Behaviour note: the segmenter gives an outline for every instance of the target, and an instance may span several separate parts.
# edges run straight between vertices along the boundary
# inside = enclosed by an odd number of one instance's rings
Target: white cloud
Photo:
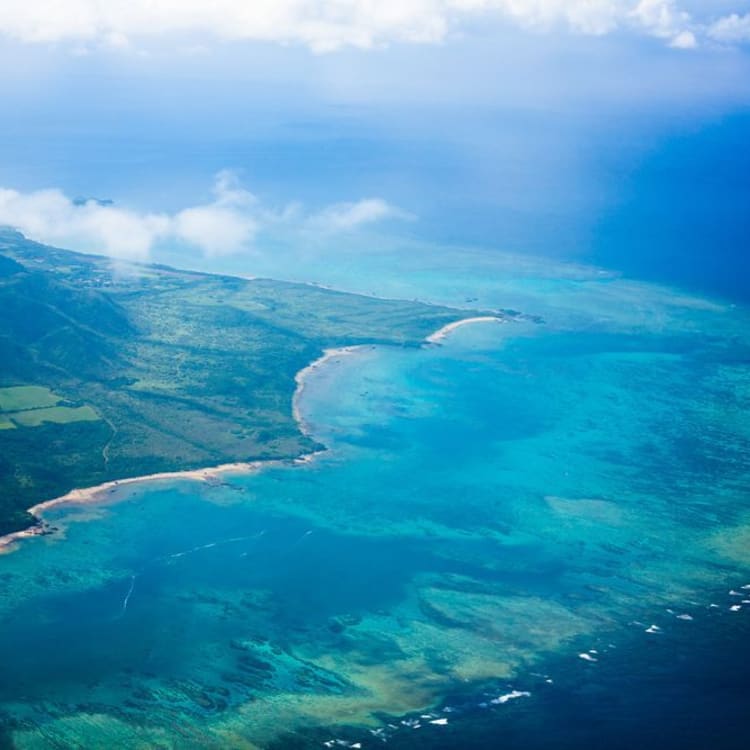
[[[676,49],[694,49],[698,44],[697,38],[693,32],[689,31],[681,31],[672,36],[670,42],[670,46]]]
[[[448,0],[447,5],[457,10],[486,12],[493,11],[514,21],[523,26],[536,29],[548,29],[561,25],[580,33],[598,35],[607,33],[615,29],[621,21],[623,6],[629,4],[621,0]]]
[[[734,13],[723,17],[714,22],[708,29],[708,35],[715,40],[725,43],[745,43],[750,42],[750,13],[743,15],[739,15]]]
[[[207,256],[216,256],[236,253],[251,244],[259,228],[259,221],[252,215],[257,203],[255,196],[241,187],[235,175],[225,170],[217,175],[213,190],[215,198],[212,203],[183,209],[174,216],[172,226],[175,237],[201,248]]]
[[[258,229],[257,223],[252,217],[246,216],[236,211],[215,205],[207,205],[184,209],[174,217],[174,233],[176,237],[200,248],[209,256],[216,256],[236,253],[251,243]]]
[[[53,189],[26,193],[0,188],[0,224],[13,226],[28,236],[41,241],[93,252],[103,252],[114,257],[135,260],[143,260],[147,258],[154,242],[168,232],[170,221],[167,216],[159,214],[140,214],[124,209],[101,205],[94,200],[82,204],[72,201],[59,190]]]
[[[691,19],[689,14],[678,9],[675,0],[640,0],[632,12],[632,16],[639,25],[651,35],[667,40],[671,46],[684,49],[695,47],[697,43],[694,33],[690,29]]]
[[[310,217],[308,224],[314,228],[318,228],[327,231],[349,231],[364,225],[388,219],[413,219],[412,215],[394,207],[382,199],[376,198],[367,198],[359,201],[335,204]]]
[[[494,18],[507,20],[527,28],[540,29],[565,28],[581,34],[599,35],[625,28],[661,38],[676,47],[688,48],[712,19],[694,20],[677,5],[680,0],[127,0],[33,0],[0,0],[0,33],[27,42],[71,41],[75,44],[93,42],[126,49],[132,39],[181,34],[195,34],[225,40],[248,40],[302,44],[322,53],[347,46],[369,48],[391,42],[433,43],[444,40],[450,33],[477,19]],[[720,22],[715,33],[731,38],[733,24],[746,25],[746,19],[735,14]],[[745,30],[736,38],[746,40]]]
[[[233,254],[250,249],[259,232],[290,231],[327,233],[353,231],[364,225],[388,219],[412,217],[379,198],[370,198],[355,202],[334,204],[316,213],[306,214],[297,203],[276,211],[264,208],[253,194],[244,189],[231,172],[225,171],[216,175],[211,202],[185,208],[172,214],[139,212],[93,200],[83,202],[69,199],[61,190],[51,189],[25,193],[0,187],[0,224],[14,227],[32,239],[86,252],[102,253],[121,260],[144,261],[149,259],[155,246],[185,244],[196,247],[207,257]]]

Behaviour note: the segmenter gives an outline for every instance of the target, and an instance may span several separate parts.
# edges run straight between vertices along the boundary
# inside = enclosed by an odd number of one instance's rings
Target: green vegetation
[[[81,421],[96,421],[100,419],[97,413],[89,406],[76,407],[54,406],[55,407],[27,410],[13,414],[11,418],[18,426],[35,427],[45,423],[51,423],[64,424]]]
[[[36,427],[48,422],[62,424],[80,421],[98,421],[100,417],[93,408],[87,405],[79,406],[63,404],[61,398],[44,386],[17,386],[13,387],[0,388],[0,429],[12,429],[16,427]]]
[[[39,386],[20,386],[16,387],[0,388],[0,412],[10,412],[54,406],[59,403],[60,398],[51,392],[48,388]]]
[[[309,285],[191,273],[160,266],[113,267],[107,258],[78,254],[33,243],[13,231],[0,231],[0,418],[0,534],[23,527],[30,521],[23,509],[36,502],[111,479],[239,461],[297,456],[316,447],[300,431],[290,412],[295,373],[331,346],[359,343],[385,343],[416,347],[428,333],[468,313],[414,302],[383,300],[337,292]]]

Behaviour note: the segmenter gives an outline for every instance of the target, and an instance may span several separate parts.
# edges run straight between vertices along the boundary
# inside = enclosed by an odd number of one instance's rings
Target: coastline
[[[479,316],[475,317],[462,319],[448,324],[426,337],[425,341],[432,344],[439,343],[447,337],[452,332],[460,327],[469,324],[494,322],[498,323],[502,323],[506,322],[505,318],[498,316]]]
[[[307,377],[313,372],[326,362],[337,357],[350,355],[363,348],[370,346],[369,344],[361,344],[342,347],[325,349],[321,356],[296,373],[294,378],[296,386],[292,399],[292,414],[299,427],[300,431],[306,436],[310,437],[310,429],[301,413],[299,402],[305,387]]]
[[[38,503],[26,510],[37,520],[32,526],[0,537],[0,556],[13,552],[24,539],[50,535],[55,532],[44,522],[43,513],[50,509],[67,505],[90,505],[110,499],[120,489],[144,483],[165,480],[184,480],[202,482],[209,482],[228,474],[250,474],[266,467],[283,463],[304,464],[313,460],[316,455],[325,452],[325,449],[291,458],[238,462],[190,470],[165,472],[113,480],[87,488],[76,488],[61,496]],[[341,347],[325,349],[321,356],[296,373],[294,378],[296,386],[292,399],[292,414],[303,435],[310,436],[310,428],[301,413],[299,402],[305,388],[308,376],[328,361],[338,357],[351,355],[362,349],[372,346],[372,344],[358,344]],[[469,324],[488,322],[506,322],[501,316],[483,316],[462,319],[448,324],[424,338],[424,344],[438,344],[459,327]]]
[[[44,512],[55,507],[69,505],[86,505],[98,503],[111,498],[114,493],[123,488],[149,482],[164,480],[186,480],[208,482],[226,474],[248,474],[274,462],[274,461],[239,462],[192,470],[164,472],[109,481],[86,488],[76,488],[62,496],[41,502],[27,509],[27,512],[37,519],[37,523],[25,529],[0,537],[0,556],[13,551],[18,543],[24,539],[49,535],[53,532],[46,524],[43,518]],[[300,459],[309,460],[306,456]]]

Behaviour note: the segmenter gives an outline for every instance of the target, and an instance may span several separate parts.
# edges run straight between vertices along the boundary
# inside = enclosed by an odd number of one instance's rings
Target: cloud
[[[750,13],[741,16],[735,13],[723,17],[714,22],[708,29],[708,35],[715,40],[725,43],[750,43]]]
[[[698,46],[698,42],[694,33],[690,31],[682,31],[672,35],[670,42],[670,46],[676,49],[693,49]]]
[[[13,226],[28,236],[44,242],[73,247],[90,252],[103,252],[114,257],[133,260],[143,260],[147,258],[155,241],[168,232],[170,221],[166,215],[148,213],[142,214],[102,204],[92,200],[81,203],[71,200],[58,190],[52,189],[26,193],[0,188],[0,224]]]
[[[234,210],[213,204],[185,209],[176,215],[173,224],[175,237],[201,248],[207,256],[216,256],[236,253],[251,243],[257,232],[258,224],[252,217],[246,216]]]
[[[71,199],[57,188],[24,193],[0,187],[0,225],[13,226],[31,239],[87,252],[101,253],[120,260],[147,261],[156,246],[187,245],[198,248],[206,258],[234,254],[251,249],[258,233],[275,231],[317,233],[350,232],[362,226],[389,219],[413,217],[379,198],[336,204],[307,215],[297,203],[278,210],[264,208],[254,195],[242,187],[233,172],[223,171],[216,176],[213,188],[213,198],[210,202],[185,208],[172,214],[139,212],[112,205],[107,201]]]
[[[259,228],[259,221],[252,215],[257,205],[257,200],[254,195],[241,187],[235,175],[226,169],[216,176],[213,190],[214,202],[184,209],[175,215],[172,222],[173,233],[179,239],[198,247],[209,257],[236,253],[251,244]]]
[[[355,202],[341,203],[330,206],[319,213],[310,217],[308,224],[314,228],[319,228],[325,231],[350,231],[363,225],[390,219],[414,219],[413,215],[403,211],[378,198],[369,198]]]
[[[659,38],[677,48],[693,47],[711,19],[695,20],[677,5],[679,0],[251,0],[69,0],[4,0],[0,17],[0,34],[28,42],[72,41],[80,51],[81,41],[127,49],[131,39],[186,34],[231,41],[242,40],[303,44],[320,53],[345,47],[370,48],[394,42],[437,43],[475,21],[495,18],[536,30],[563,28],[582,34],[599,35],[619,30],[632,30]],[[733,17],[744,23],[744,19],[735,15],[725,18],[731,27]],[[744,31],[737,39],[746,40]]]
[[[697,46],[697,40],[694,33],[690,30],[691,18],[689,14],[678,9],[675,0],[640,0],[632,12],[632,16],[639,26],[651,35],[668,41],[671,46],[682,49],[688,49]]]

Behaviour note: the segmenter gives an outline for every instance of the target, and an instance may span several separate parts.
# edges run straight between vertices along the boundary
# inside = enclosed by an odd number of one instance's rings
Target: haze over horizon
[[[405,4],[350,2],[253,4],[160,3],[159,12],[139,3],[96,4],[79,0],[58,16],[45,4],[4,3],[0,31],[0,62],[15,73],[0,80],[5,115],[0,128],[0,223],[13,224],[33,238],[83,250],[251,273],[259,257],[278,260],[279,273],[297,261],[300,245],[333,263],[348,255],[417,242],[439,246],[469,246],[587,262],[729,298],[746,299],[750,206],[750,3],[607,0],[596,2],[425,2]],[[112,207],[85,202],[88,198],[112,199]]]

